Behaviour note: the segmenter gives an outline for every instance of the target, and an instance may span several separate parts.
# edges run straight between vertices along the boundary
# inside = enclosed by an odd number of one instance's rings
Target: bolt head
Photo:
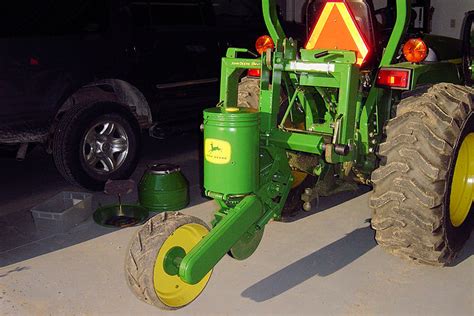
[[[303,205],[303,210],[307,212],[311,211],[312,206],[310,202],[305,202]]]

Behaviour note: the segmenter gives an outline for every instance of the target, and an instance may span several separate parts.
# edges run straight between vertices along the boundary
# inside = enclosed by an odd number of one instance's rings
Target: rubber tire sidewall
[[[450,217],[450,198],[452,185],[451,185],[455,167],[461,145],[467,135],[474,132],[474,112],[471,112],[464,123],[454,149],[454,153],[453,158],[450,163],[447,181],[447,188],[444,197],[443,209],[444,221],[444,225],[446,229],[446,236],[449,248],[455,252],[459,251],[469,237],[472,229],[474,226],[474,205],[472,204],[468,215],[464,222],[458,227],[453,226]]]
[[[61,122],[56,132],[54,144],[54,154],[60,151],[60,158],[55,156],[55,160],[61,158],[63,166],[63,175],[71,182],[90,190],[97,191],[103,190],[104,185],[107,180],[126,179],[132,174],[136,167],[138,160],[140,144],[140,131],[138,123],[134,116],[123,105],[112,103],[96,103],[72,109],[63,118],[65,121]],[[118,169],[109,174],[103,174],[95,173],[87,167],[82,154],[82,148],[85,135],[89,129],[99,122],[107,119],[114,121],[122,126],[127,134],[129,143],[129,151],[126,159]]]
[[[155,290],[154,269],[158,255],[163,245],[170,236],[179,228],[188,224],[198,224],[210,231],[210,227],[202,220],[194,216],[183,214],[179,212],[164,212],[156,215],[148,220],[134,235],[130,241],[125,261],[125,270],[128,286],[138,299],[164,310],[176,310],[184,307],[190,304],[202,294],[208,284],[202,289],[201,293],[194,298],[194,300],[183,306],[177,307],[166,305],[159,297]]]

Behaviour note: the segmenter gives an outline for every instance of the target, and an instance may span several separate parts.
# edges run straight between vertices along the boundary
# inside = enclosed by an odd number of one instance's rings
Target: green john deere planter
[[[258,188],[259,156],[259,113],[255,110],[246,108],[226,107],[208,109],[204,111],[204,173],[218,175],[204,178],[204,187],[212,192],[221,193],[225,193],[233,195],[244,195],[254,192]]]
[[[138,231],[131,244],[126,263],[127,281],[136,295],[148,303],[167,309],[180,308],[192,302],[204,289],[215,266],[226,253],[238,260],[246,259],[255,251],[270,220],[279,220],[289,201],[299,201],[298,206],[310,210],[315,199],[353,188],[359,183],[374,186],[368,204],[374,211],[371,222],[378,244],[393,254],[431,265],[445,265],[450,263],[468,238],[473,226],[474,172],[474,89],[468,85],[472,80],[472,12],[466,19],[464,41],[408,32],[411,9],[409,0],[396,0],[396,18],[391,26],[387,20],[381,25],[374,15],[392,10],[374,12],[371,0],[311,1],[319,17],[303,45],[286,36],[278,20],[275,0],[262,0],[263,12],[269,35],[258,38],[256,47],[261,56],[255,59],[246,48],[230,48],[222,61],[220,100],[218,107],[204,110],[204,183],[206,195],[215,199],[220,208],[215,214],[211,229],[199,219],[174,212],[165,212],[153,218]]]

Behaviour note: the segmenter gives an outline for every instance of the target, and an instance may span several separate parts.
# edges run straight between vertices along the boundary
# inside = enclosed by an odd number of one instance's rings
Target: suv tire
[[[53,140],[53,158],[58,170],[66,180],[73,184],[78,185],[90,190],[97,191],[103,190],[105,182],[110,179],[127,179],[133,172],[137,166],[140,143],[140,130],[137,120],[126,107],[116,103],[105,102],[82,105],[78,105],[69,110],[62,116],[56,129]]]

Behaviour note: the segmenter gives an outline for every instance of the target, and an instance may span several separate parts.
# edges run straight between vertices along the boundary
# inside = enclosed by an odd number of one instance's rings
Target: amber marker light
[[[268,49],[273,49],[274,47],[274,43],[270,36],[266,35],[263,35],[258,38],[256,42],[255,47],[258,53],[261,55]]]
[[[418,38],[412,38],[405,43],[403,47],[403,54],[407,61],[414,63],[419,63],[426,59],[426,58],[428,54],[428,48],[426,44],[422,39]]]

